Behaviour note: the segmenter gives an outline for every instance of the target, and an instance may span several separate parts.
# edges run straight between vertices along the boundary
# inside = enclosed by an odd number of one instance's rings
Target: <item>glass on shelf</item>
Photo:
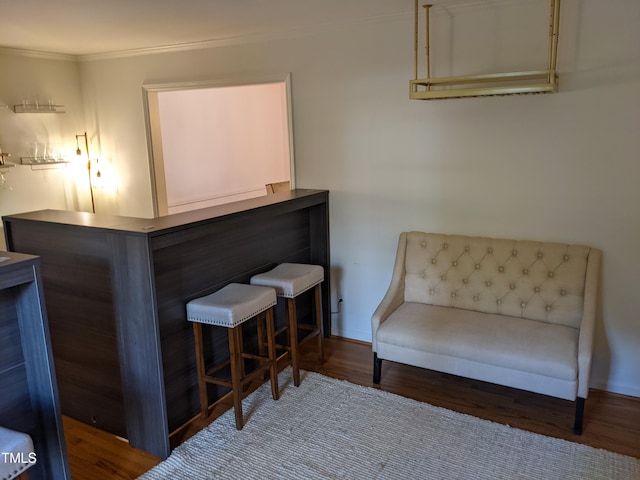
[[[58,105],[51,103],[42,104],[37,102],[33,103],[23,103],[18,105],[14,105],[13,109],[15,113],[65,113],[65,109],[64,105]]]
[[[28,156],[19,158],[22,165],[43,165],[64,163],[68,163],[68,160],[64,158],[59,143],[47,143],[34,141],[36,142],[29,142],[28,152]]]

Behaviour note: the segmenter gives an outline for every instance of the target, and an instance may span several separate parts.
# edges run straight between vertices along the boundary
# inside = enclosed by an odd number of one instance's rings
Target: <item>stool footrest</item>
[[[318,329],[316,325],[298,323],[298,328],[299,330],[314,331],[318,331]]]
[[[213,376],[211,375],[225,368],[230,366],[230,362],[231,361],[227,360],[212,366],[208,368],[205,374],[206,375]]]
[[[260,361],[261,362],[267,362],[270,360],[269,359],[265,357],[260,355],[243,352],[241,355],[242,358]]]
[[[290,357],[290,349],[276,346],[276,349],[281,348],[279,349],[284,350],[283,353],[279,354],[276,358],[276,362],[279,362],[284,359]]]
[[[287,325],[285,325],[277,329],[276,329],[274,333],[276,337],[281,334],[287,331]]]
[[[319,335],[321,334],[320,330],[316,328],[316,329],[311,330],[309,334],[305,336],[299,341],[299,345],[302,345],[313,339]]]
[[[281,344],[276,343],[275,345],[276,349],[283,350],[287,351],[285,352],[290,352],[291,349],[289,345]]]
[[[265,357],[248,353],[242,353],[240,357],[248,359],[256,360],[262,363],[248,374],[243,377],[243,383],[247,383],[254,377],[254,373],[257,374],[262,373],[270,367],[270,360]],[[208,369],[207,373],[204,376],[204,380],[209,383],[232,388],[232,384],[231,381],[225,380],[219,377],[213,376],[214,373],[231,364],[228,360],[224,362]],[[279,361],[279,358],[275,359]]]
[[[223,386],[228,388],[232,388],[232,383],[229,381],[222,379],[221,378],[208,375],[204,375],[206,376],[203,376],[203,380],[208,383]]]
[[[245,375],[245,376],[242,383],[245,384],[250,382],[259,376],[270,368],[270,364],[265,364],[258,367],[250,373]]]

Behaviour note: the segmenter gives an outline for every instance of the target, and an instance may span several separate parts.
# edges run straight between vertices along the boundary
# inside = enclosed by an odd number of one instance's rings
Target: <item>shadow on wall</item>
[[[591,373],[590,388],[608,390],[605,380],[611,377],[611,352],[610,343],[604,323],[603,308],[603,272],[604,268],[601,265],[600,274],[600,278],[598,284],[598,296],[596,318],[594,333],[594,358],[592,364]]]
[[[341,267],[331,267],[330,302],[331,310],[330,314],[331,322],[331,330],[330,334],[336,334],[343,330],[341,309],[343,300],[342,297],[342,279],[343,271]]]

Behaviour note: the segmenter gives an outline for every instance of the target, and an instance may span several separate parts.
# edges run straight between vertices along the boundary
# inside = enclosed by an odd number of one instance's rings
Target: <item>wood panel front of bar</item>
[[[325,270],[322,298],[324,331],[330,333],[329,192],[317,190],[295,190],[219,206],[152,219],[109,216],[88,213],[47,210],[3,217],[8,250],[40,256],[62,411],[66,415],[128,439],[131,445],[163,458],[170,454],[169,434],[197,415],[199,408],[192,331],[186,319],[185,305],[190,300],[210,293],[231,282],[247,283],[252,275],[266,271],[283,262],[301,262],[322,265]],[[213,329],[206,347],[208,360],[213,361],[226,355],[226,332]],[[212,386],[211,398],[220,398],[227,391]]]
[[[71,480],[64,433],[46,310],[40,271],[40,259],[34,256],[0,251],[0,426],[30,435],[34,445],[35,463],[27,472],[32,480]],[[3,452],[2,462],[8,461]]]

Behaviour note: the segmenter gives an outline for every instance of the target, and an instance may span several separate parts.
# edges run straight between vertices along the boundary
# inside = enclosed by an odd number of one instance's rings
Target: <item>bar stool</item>
[[[19,479],[27,480],[28,476],[27,470],[35,464],[36,459],[33,445],[31,437],[27,434],[0,427],[0,450],[4,458],[0,462],[0,479],[4,480]]]
[[[299,362],[299,345],[317,336],[317,342],[318,359],[320,364],[324,363],[323,328],[321,309],[321,284],[324,280],[324,270],[322,266],[296,263],[283,263],[267,272],[253,276],[250,281],[251,284],[275,288],[278,297],[285,297],[287,302],[286,317],[286,328],[289,334],[289,344],[288,349],[290,356],[293,373],[294,385],[298,387],[300,383]],[[315,321],[315,326],[309,325],[298,325],[295,298],[301,294],[314,287]],[[298,328],[310,331],[301,341],[298,337]]]
[[[276,361],[273,307],[277,302],[275,290],[271,288],[233,283],[209,295],[187,302],[187,319],[193,323],[201,414],[206,418],[209,413],[209,406],[207,390],[207,383],[225,386],[231,389],[235,413],[236,429],[241,430],[244,424],[242,409],[244,386],[268,369],[270,373],[270,379],[273,399],[277,400],[279,396]],[[227,327],[230,357],[228,362],[206,369],[204,354],[202,328],[203,324]],[[254,355],[243,351],[242,324],[252,318],[263,315],[266,311],[268,356]],[[212,375],[230,363],[231,375],[231,382]],[[249,374],[245,374],[244,359],[258,360],[260,365]]]

